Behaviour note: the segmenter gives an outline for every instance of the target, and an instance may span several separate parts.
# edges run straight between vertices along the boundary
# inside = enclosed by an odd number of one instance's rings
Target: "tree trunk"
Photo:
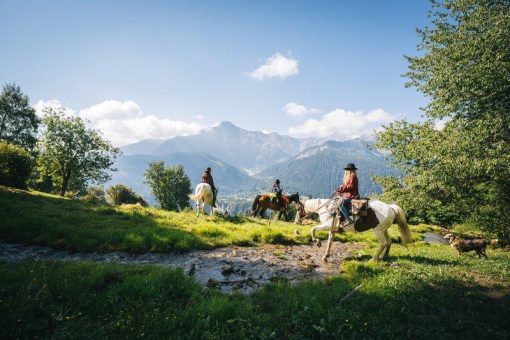
[[[63,177],[62,188],[61,186],[60,196],[64,196],[67,190],[68,185],[70,178],[70,174],[71,176],[70,170],[67,170],[64,175]]]

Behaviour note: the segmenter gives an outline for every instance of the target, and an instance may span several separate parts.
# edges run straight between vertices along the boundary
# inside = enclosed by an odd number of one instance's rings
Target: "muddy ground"
[[[0,260],[17,262],[28,259],[39,260],[90,261],[94,262],[128,264],[143,264],[182,268],[184,272],[193,277],[201,284],[208,287],[215,287],[225,292],[251,293],[272,281],[282,279],[294,283],[306,280],[323,280],[329,276],[339,275],[341,261],[361,249],[361,245],[337,242],[333,243],[330,256],[326,264],[321,260],[326,247],[319,248],[312,245],[264,245],[257,247],[240,247],[234,246],[209,250],[192,251],[184,254],[163,254],[159,253],[131,254],[122,252],[102,253],[72,253],[47,247],[12,244],[0,241]]]

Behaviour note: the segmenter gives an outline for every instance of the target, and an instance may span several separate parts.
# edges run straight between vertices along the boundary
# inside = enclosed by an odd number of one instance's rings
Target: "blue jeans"
[[[344,217],[344,218],[346,221],[349,217],[349,212],[348,207],[350,206],[351,202],[351,198],[345,198],[344,196],[342,203],[340,204],[340,208],[341,212]]]

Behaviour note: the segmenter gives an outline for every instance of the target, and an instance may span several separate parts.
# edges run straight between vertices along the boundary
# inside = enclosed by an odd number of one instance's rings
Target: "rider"
[[[278,179],[276,179],[273,185],[271,192],[275,193],[276,194],[276,198],[279,211],[280,210],[283,208],[283,202],[282,195],[283,191],[281,187],[280,186],[280,180]]]
[[[201,182],[204,183],[206,183],[210,185],[213,193],[213,200],[212,207],[216,208],[215,202],[216,202],[217,189],[215,187],[213,178],[211,174],[211,170],[212,171],[210,167],[207,167],[207,168],[204,172],[201,178]]]
[[[349,210],[351,203],[351,199],[359,197],[358,182],[356,171],[357,169],[353,163],[348,163],[344,170],[343,184],[339,186],[336,192],[341,198],[341,202],[339,207],[341,212],[344,217],[344,221],[342,227],[348,226],[350,224],[354,222],[349,215]]]

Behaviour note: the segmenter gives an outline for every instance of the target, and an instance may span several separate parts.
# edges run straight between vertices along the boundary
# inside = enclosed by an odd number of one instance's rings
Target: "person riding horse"
[[[273,185],[271,192],[276,194],[276,200],[278,207],[278,208],[280,211],[283,207],[283,202],[284,204],[282,197],[283,190],[280,186],[280,180],[278,179],[277,178]]]
[[[344,218],[344,222],[342,224],[342,228],[350,225],[353,221],[349,214],[349,210],[351,206],[351,200],[355,198],[359,197],[358,182],[356,171],[357,169],[353,163],[348,163],[344,170],[343,184],[339,186],[336,192],[341,198],[339,208]]]
[[[217,189],[215,187],[213,178],[211,174],[211,170],[212,171],[210,167],[207,167],[207,168],[204,172],[201,178],[201,182],[204,183],[206,183],[210,185],[213,193],[213,200],[212,207],[216,208],[215,202],[216,202]]]

